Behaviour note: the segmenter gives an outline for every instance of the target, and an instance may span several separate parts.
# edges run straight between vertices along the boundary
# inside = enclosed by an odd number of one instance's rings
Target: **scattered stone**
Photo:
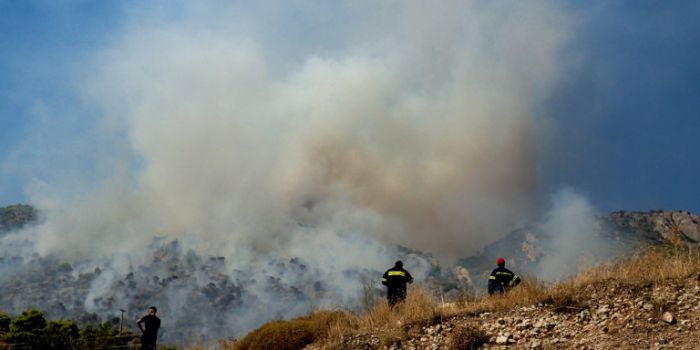
[[[675,324],[676,322],[676,320],[673,314],[667,311],[663,313],[662,318],[663,321],[669,324]]]
[[[495,342],[498,344],[504,345],[509,343],[510,337],[503,335],[499,335],[498,337],[497,335]]]

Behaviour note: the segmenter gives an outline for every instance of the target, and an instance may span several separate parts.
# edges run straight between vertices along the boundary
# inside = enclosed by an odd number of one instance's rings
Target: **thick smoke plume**
[[[531,204],[536,185],[538,139],[545,136],[539,109],[559,81],[562,71],[560,55],[571,29],[567,17],[551,2],[398,2],[355,2],[340,9],[301,3],[243,5],[185,4],[178,14],[162,13],[162,9],[135,9],[123,30],[95,55],[82,89],[85,101],[105,116],[100,131],[112,144],[98,173],[110,173],[88,189],[81,183],[63,183],[61,191],[35,190],[32,199],[46,215],[44,224],[20,234],[32,242],[40,256],[57,256],[84,267],[107,266],[92,289],[86,308],[96,308],[94,301],[133,266],[149,263],[152,238],[178,239],[179,245],[200,255],[225,257],[225,274],[237,269],[260,274],[267,261],[300,257],[337,293],[317,303],[342,306],[357,297],[356,276],[336,273],[352,269],[374,271],[386,268],[397,258],[408,258],[395,249],[397,245],[431,253],[440,261],[452,261],[471,254],[526,221],[537,211]],[[178,307],[188,302],[173,292],[152,303],[166,303],[169,315],[181,316]],[[270,302],[265,318],[301,313]],[[279,276],[288,285],[305,282],[293,274]],[[56,196],[67,188],[73,191],[71,197]],[[420,258],[407,265],[419,270]],[[270,292],[261,287],[259,296]]]
[[[211,18],[206,8],[178,21],[148,24],[135,20],[110,47],[97,54],[95,78],[86,83],[86,99],[102,108],[110,128],[124,132],[129,159],[115,159],[114,176],[75,202],[48,207],[48,222],[41,233],[41,252],[65,252],[75,256],[103,255],[105,247],[130,251],[142,246],[154,235],[180,236],[194,233],[223,253],[240,249],[284,253],[301,231],[344,232],[384,243],[400,244],[449,256],[468,254],[525,219],[535,182],[536,108],[558,79],[558,53],[566,32],[562,15],[545,3],[517,5],[444,4],[427,8],[419,3],[399,3],[389,6],[355,8],[371,14],[362,23],[345,24],[347,30],[376,28],[369,32],[354,32],[329,39],[338,47],[330,53],[302,45],[295,53],[303,59],[283,70],[273,65],[287,52],[227,24],[238,18],[234,9]],[[138,169],[127,163],[137,156]],[[36,202],[47,203],[41,193]]]

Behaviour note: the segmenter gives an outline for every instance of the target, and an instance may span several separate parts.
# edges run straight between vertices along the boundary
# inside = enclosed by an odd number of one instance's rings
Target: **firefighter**
[[[505,260],[502,258],[498,258],[497,263],[498,267],[492,271],[491,275],[489,276],[488,291],[489,294],[500,293],[505,293],[505,292],[521,283],[521,280],[519,276],[506,268],[505,267]]]
[[[395,265],[384,273],[382,277],[382,284],[387,287],[387,296],[389,304],[392,308],[398,303],[405,300],[407,292],[407,283],[412,283],[413,279],[410,273],[404,269],[402,261],[396,261]]]

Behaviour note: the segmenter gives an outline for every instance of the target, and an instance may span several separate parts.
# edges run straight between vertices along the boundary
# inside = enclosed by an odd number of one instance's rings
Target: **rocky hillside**
[[[474,317],[457,318],[452,322],[477,324],[489,337],[489,341],[484,348],[498,348],[502,345],[510,345],[514,348],[541,349],[686,349],[697,349],[697,342],[694,338],[700,324],[699,306],[700,288],[695,277],[663,285],[634,287],[615,281],[609,281],[585,287],[582,291],[590,296],[579,305],[559,308],[540,304],[515,308],[506,312],[482,313]]]
[[[438,323],[409,330],[407,338],[389,345],[382,345],[380,336],[371,334],[361,335],[349,339],[346,344],[349,349],[469,349],[459,344],[460,333],[465,329],[477,328],[484,336],[475,348],[486,349],[698,349],[698,344],[695,336],[700,328],[700,285],[694,277],[668,285],[633,288],[618,282],[602,283],[589,286],[582,291],[591,295],[582,305],[559,307],[542,303],[495,312],[482,312],[475,315],[452,317]],[[322,349],[322,346],[310,346],[309,349]]]
[[[339,335],[336,329],[307,347],[308,350],[335,349],[621,349],[698,349],[697,333],[700,328],[700,250],[693,248],[662,247],[650,250],[624,261],[596,268],[584,273],[569,281],[553,285],[533,283],[519,287],[502,297],[483,296],[458,303],[434,305],[436,312],[423,320],[412,318],[407,309],[396,309],[387,321],[378,316],[379,311],[357,317],[357,321],[345,323],[343,335]]]
[[[686,211],[664,211],[659,210],[647,212],[630,212],[620,211],[614,212],[607,216],[607,220],[618,233],[629,232],[635,233],[643,236],[651,240],[662,241],[666,241],[691,245],[697,245],[700,241],[700,219],[698,216]]]

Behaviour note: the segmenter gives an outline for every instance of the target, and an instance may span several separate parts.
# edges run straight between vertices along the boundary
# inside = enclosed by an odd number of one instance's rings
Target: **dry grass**
[[[587,307],[588,296],[586,291],[586,287],[602,284],[606,284],[612,281],[631,287],[639,287],[666,283],[671,280],[681,280],[697,276],[700,271],[700,250],[696,248],[679,247],[670,245],[649,247],[626,259],[605,264],[583,271],[573,278],[550,285],[531,276],[524,278],[524,282],[517,288],[501,296],[483,297],[458,303],[457,307],[449,312],[447,316],[464,315],[471,315],[486,311],[498,311],[507,310],[517,306],[532,305],[542,303],[562,312],[571,311],[578,311]]]
[[[425,288],[415,287],[411,289],[406,302],[391,310],[384,300],[363,314],[353,314],[338,312],[323,312],[312,314],[307,317],[286,321],[273,321],[252,332],[234,346],[218,348],[224,350],[233,349],[237,350],[269,348],[284,349],[299,349],[312,341],[321,342],[328,348],[348,348],[347,339],[370,334],[378,336],[383,346],[407,339],[417,328],[438,323],[444,318],[467,315],[473,315],[486,311],[504,311],[514,307],[542,304],[561,312],[576,312],[587,307],[589,296],[586,287],[608,284],[613,281],[631,288],[663,284],[674,281],[700,277],[700,249],[672,246],[650,247],[626,259],[598,266],[582,272],[571,279],[554,284],[548,284],[531,276],[525,277],[522,284],[507,294],[496,296],[478,296],[463,300],[448,308],[442,308],[435,297]],[[468,344],[463,347],[451,347],[455,349],[467,349],[478,346],[482,336],[474,327],[454,330],[455,344]]]
[[[450,339],[447,344],[448,349],[453,350],[469,350],[478,349],[489,341],[489,336],[484,332],[475,326],[462,326],[455,328]]]
[[[652,246],[625,260],[593,268],[578,275],[575,281],[577,285],[589,284],[598,281],[614,279],[624,283],[633,285],[656,284],[669,280],[684,279],[697,274],[700,270],[700,250],[696,248],[669,246]]]
[[[448,312],[447,316],[472,315],[487,311],[505,310],[522,305],[531,305],[540,301],[544,298],[548,291],[545,283],[532,277],[525,277],[523,282],[516,288],[505,294],[490,296],[483,296],[460,302]]]
[[[440,310],[433,297],[427,289],[420,287],[412,289],[405,302],[399,304],[392,310],[385,301],[381,302],[368,312],[355,318],[359,329],[369,329],[389,327],[396,325],[406,326],[408,325],[432,323],[435,318],[439,318],[441,314]]]
[[[386,345],[406,339],[411,331],[425,325],[430,325],[440,321],[443,314],[435,299],[427,289],[418,286],[411,289],[405,302],[397,305],[394,309],[390,308],[386,301],[381,301],[367,312],[360,314],[347,314],[343,320],[339,320],[331,325],[324,342],[327,347],[334,348],[346,348],[345,341],[351,337],[366,334],[373,334],[379,337],[381,344]]]
[[[302,317],[286,321],[273,321],[265,324],[247,335],[233,346],[233,350],[246,350],[269,349],[290,350],[301,349],[317,340],[327,337],[331,326],[343,325],[348,316],[343,312],[337,311],[321,311]]]

